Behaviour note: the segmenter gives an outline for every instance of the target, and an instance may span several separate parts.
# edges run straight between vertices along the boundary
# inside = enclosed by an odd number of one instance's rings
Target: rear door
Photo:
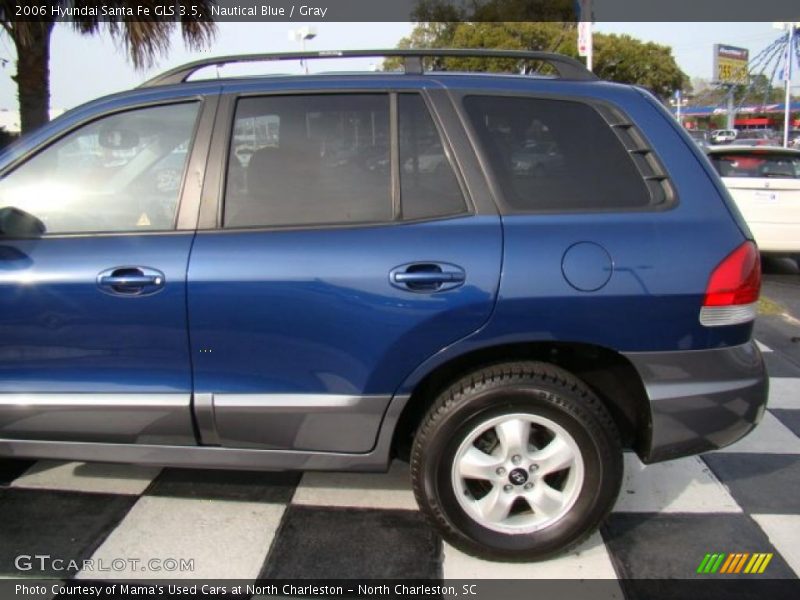
[[[497,215],[474,206],[467,181],[456,166],[458,157],[430,109],[432,100],[426,94],[377,92],[360,93],[303,93],[230,98],[230,118],[224,123],[227,153],[217,212],[203,206],[205,218],[214,213],[209,229],[197,233],[189,268],[189,311],[198,417],[204,442],[236,447],[352,452],[370,451],[389,399],[406,376],[428,357],[479,328],[492,312],[500,275],[501,231]]]
[[[195,444],[191,415],[191,374],[186,317],[186,270],[197,217],[200,188],[197,177],[183,177],[189,163],[195,175],[202,175],[216,101],[213,97],[204,103],[197,100],[119,109],[68,131],[3,175],[0,188],[0,438],[70,441]]]

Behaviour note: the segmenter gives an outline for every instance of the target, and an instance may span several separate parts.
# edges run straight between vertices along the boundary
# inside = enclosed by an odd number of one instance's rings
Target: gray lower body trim
[[[651,423],[649,439],[638,449],[643,462],[652,463],[721,448],[739,440],[752,430],[760,420],[766,407],[768,391],[768,379],[761,354],[753,341],[739,346],[708,350],[625,354],[640,375],[650,401]]]
[[[193,395],[193,410],[197,427],[200,443],[204,445],[215,446],[220,446],[220,440],[218,436],[214,419],[213,394],[207,393],[199,393]]]
[[[190,393],[110,393],[30,393],[26,394],[0,394],[0,438],[10,438],[22,440],[53,440],[79,442],[109,442],[113,443],[191,445],[196,443],[190,412]]]
[[[220,445],[232,448],[244,448],[301,450],[331,452],[365,453],[374,447],[381,422],[391,397],[377,395],[365,396],[322,394],[214,394],[212,400],[215,426]]]
[[[364,453],[345,453],[290,450],[263,450],[198,446],[192,447],[164,445],[91,443],[81,442],[60,442],[12,439],[0,439],[0,456],[15,458],[42,458],[79,461],[131,463],[145,465],[202,468],[269,470],[311,470],[384,471],[388,468],[392,439],[397,421],[408,400],[408,396],[396,396],[391,400],[384,416],[374,448]]]

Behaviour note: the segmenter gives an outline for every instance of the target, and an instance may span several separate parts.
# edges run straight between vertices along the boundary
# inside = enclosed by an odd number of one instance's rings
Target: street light
[[[670,100],[670,105],[676,107],[676,118],[678,122],[682,125],[681,118],[681,109],[689,104],[688,100],[682,98],[681,90],[679,88]]]
[[[307,26],[288,31],[288,37],[290,41],[300,41],[302,50],[304,53],[306,49],[305,41],[313,39],[317,36],[317,31],[315,27]],[[305,75],[309,73],[307,62],[301,59],[301,64],[304,68]]]

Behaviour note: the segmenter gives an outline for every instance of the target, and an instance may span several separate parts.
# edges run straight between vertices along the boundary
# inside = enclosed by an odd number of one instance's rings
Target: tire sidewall
[[[422,458],[426,496],[440,508],[440,513],[450,529],[455,530],[467,544],[489,549],[493,552],[524,558],[530,555],[541,556],[553,553],[580,538],[589,529],[593,529],[608,510],[608,505],[616,496],[619,487],[608,474],[615,466],[614,446],[602,426],[590,411],[581,409],[580,404],[565,391],[543,384],[534,384],[497,386],[474,393],[441,421]],[[536,532],[525,534],[502,533],[482,526],[471,518],[459,504],[452,482],[452,466],[457,450],[467,435],[482,423],[499,416],[516,413],[526,413],[547,418],[562,426],[573,438],[579,447],[584,464],[584,480],[578,498],[568,513],[554,524]]]

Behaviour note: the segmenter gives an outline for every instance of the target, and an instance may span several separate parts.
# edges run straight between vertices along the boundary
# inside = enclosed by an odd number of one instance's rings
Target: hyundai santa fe
[[[382,471],[394,457],[408,460],[418,504],[449,542],[472,554],[514,560],[536,560],[564,551],[589,535],[611,509],[622,483],[624,450],[652,463],[720,448],[746,435],[763,415],[768,388],[761,356],[751,337],[760,285],[759,253],[750,232],[707,159],[656,98],[641,88],[601,81],[572,59],[549,53],[451,50],[396,50],[235,56],[204,60],[174,69],[134,89],[79,106],[17,143],[0,157],[0,456],[211,468]],[[229,63],[365,56],[397,56],[405,67],[399,71],[202,79],[203,68]],[[430,71],[429,58],[475,55],[549,64],[550,73],[514,75]],[[545,149],[532,168],[532,149]]]

